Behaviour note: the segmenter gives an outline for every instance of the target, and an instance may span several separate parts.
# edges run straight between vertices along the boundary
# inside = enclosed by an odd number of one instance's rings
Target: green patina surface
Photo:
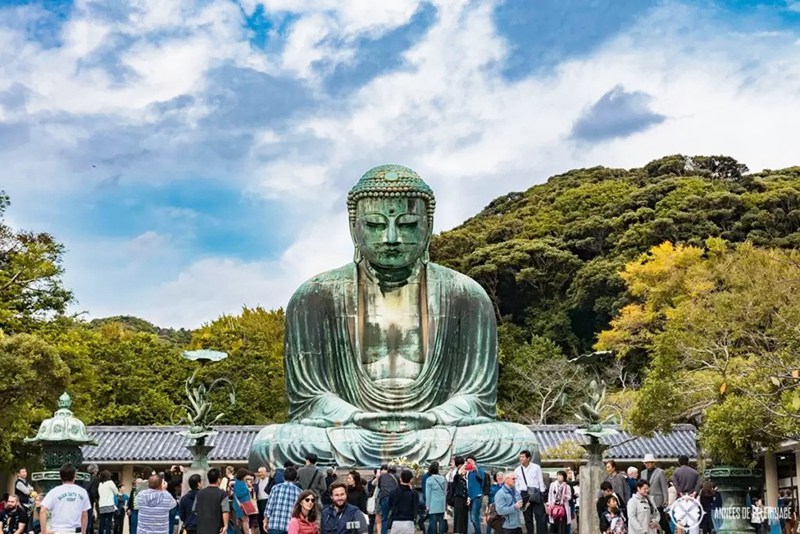
[[[484,465],[505,466],[515,464],[521,449],[536,449],[533,434],[521,425],[496,421],[497,361],[496,323],[492,305],[484,290],[473,280],[453,270],[428,262],[428,248],[433,226],[434,198],[431,188],[410,168],[387,164],[368,171],[348,195],[350,227],[356,251],[354,262],[316,276],[298,288],[287,307],[285,349],[286,388],[290,404],[291,423],[266,426],[255,440],[250,457],[251,466],[280,465],[286,461],[301,463],[307,453],[315,452],[322,463],[361,467],[375,466],[400,456],[423,463],[435,460],[446,463],[453,454],[472,454]]]

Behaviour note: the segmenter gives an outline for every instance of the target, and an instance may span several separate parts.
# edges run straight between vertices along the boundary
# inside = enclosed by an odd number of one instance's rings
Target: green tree
[[[760,249],[746,243],[731,248],[721,239],[710,239],[705,248],[665,244],[627,265],[623,274],[632,301],[612,320],[611,328],[600,334],[597,349],[616,351],[623,358],[644,350],[651,358],[644,381],[628,413],[631,426],[638,432],[667,431],[673,422],[690,422],[700,426],[700,444],[720,462],[746,464],[753,462],[760,448],[773,446],[786,436],[800,433],[800,331],[796,326],[800,320],[800,252],[792,250]]]
[[[76,320],[70,327],[49,333],[48,337],[71,369],[69,383],[70,391],[75,398],[75,412],[89,424],[145,425],[158,424],[170,424],[177,406],[182,402],[183,382],[189,374],[190,363],[180,357],[180,348],[152,333],[131,331],[124,324],[108,322],[96,326]]]
[[[34,336],[27,334],[4,336],[0,335],[0,366],[3,370],[3,384],[0,388],[0,426],[3,430],[0,434],[0,465],[7,468],[20,467],[12,464],[30,460],[33,450],[23,443],[23,439],[31,436],[35,433],[38,423],[47,417],[51,417],[55,409],[58,397],[66,390],[70,370],[53,346]]]
[[[288,414],[288,404],[285,393],[283,362],[284,313],[282,309],[269,311],[257,307],[243,309],[241,314],[236,316],[224,315],[194,332],[191,345],[193,349],[205,348],[226,351],[230,357],[217,364],[208,366],[207,373],[214,376],[225,376],[233,382],[236,389],[236,404],[229,412],[230,416],[225,421],[230,424],[261,424],[286,421]],[[220,397],[214,402],[224,403],[223,392],[219,392]]]
[[[15,230],[3,222],[3,217],[10,202],[9,197],[0,190],[0,330],[8,334],[33,331],[54,315],[64,314],[68,305],[73,301],[73,294],[63,287],[61,277],[63,273],[62,258],[64,247],[49,234]]]

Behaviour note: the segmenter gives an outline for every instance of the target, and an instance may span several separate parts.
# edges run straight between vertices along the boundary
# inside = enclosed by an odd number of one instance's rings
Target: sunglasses
[[[308,497],[304,499],[303,498],[304,502],[314,503],[316,499],[312,497]]]

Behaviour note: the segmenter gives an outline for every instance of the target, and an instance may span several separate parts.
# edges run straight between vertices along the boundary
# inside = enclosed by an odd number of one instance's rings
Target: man
[[[354,505],[348,504],[347,499],[347,489],[346,484],[340,481],[335,481],[329,486],[332,504],[324,508],[322,512],[321,525],[321,534],[349,534],[355,531],[359,534],[367,534],[368,527],[365,515]],[[358,522],[358,529],[348,528],[348,524],[352,524]]]
[[[170,512],[177,504],[174,498],[167,490],[167,483],[158,475],[151,475],[148,480],[147,488],[136,496],[139,510],[137,530],[138,534],[162,534],[169,532]]]
[[[276,469],[275,475],[274,480],[275,478],[275,485],[281,484],[285,481],[283,474],[285,469],[289,467],[296,467],[292,461],[284,461],[283,467]]]
[[[389,466],[385,464],[381,466],[380,476],[378,478],[379,503],[381,515],[381,534],[387,534],[389,526],[389,497],[393,491],[399,487],[397,479],[390,471]]]
[[[629,466],[626,472],[627,474],[627,478],[626,480],[629,487],[629,494],[632,495],[636,492],[636,485],[638,481],[639,477],[639,473],[638,469],[634,466]]]
[[[74,534],[78,532],[82,534],[87,534],[88,518],[91,507],[89,495],[85,489],[75,484],[76,469],[70,464],[63,464],[59,471],[60,479],[62,484],[47,492],[41,504],[39,516],[40,520],[41,532],[57,534]]]
[[[179,502],[178,511],[180,519],[186,530],[187,534],[197,534],[197,527],[198,523],[196,514],[194,511],[196,498],[201,486],[201,476],[198,474],[192,474],[188,480],[189,490],[186,494],[182,496]]]
[[[481,514],[484,483],[486,479],[486,474],[483,469],[478,466],[474,456],[471,455],[466,457],[466,463],[465,468],[468,472],[467,479],[468,494],[469,502],[470,523],[472,527],[472,534],[480,534],[481,530]]]
[[[297,476],[297,470],[293,467],[286,467],[284,470],[284,482],[273,487],[264,514],[264,529],[270,534],[287,534],[293,508],[303,490],[295,483]]]
[[[259,515],[259,517],[263,517],[269,495],[275,484],[275,479],[269,476],[269,471],[267,467],[262,466],[257,469],[257,477],[255,482],[256,498]],[[260,534],[267,534],[263,527],[263,523],[259,521]]]
[[[391,530],[391,534],[415,534],[415,523],[419,509],[420,500],[418,495],[411,485],[413,474],[410,470],[404,469],[400,475],[400,482],[398,487],[390,493],[388,500],[389,514],[391,518],[391,523],[389,526]]]
[[[230,513],[230,506],[227,493],[220,488],[221,474],[218,468],[212,468],[207,472],[207,477],[209,486],[198,491],[195,498],[192,511],[196,521],[196,534],[223,534],[227,531]]]
[[[678,458],[679,467],[673,472],[672,481],[677,493],[678,498],[687,495],[695,497],[699,491],[700,487],[700,479],[697,471],[688,465],[689,461],[688,456],[683,455]]]
[[[516,486],[517,482],[517,476],[516,471],[505,475],[503,487],[496,492],[494,503],[496,513],[504,518],[502,529],[504,534],[522,534],[520,515],[524,506],[522,497]]]
[[[331,484],[337,480],[338,478],[333,467],[328,467],[326,471],[325,484],[325,489],[321,500],[323,507],[330,505],[332,501],[330,493],[330,488]]]
[[[527,534],[547,534],[547,523],[544,503],[547,498],[547,488],[544,482],[542,471],[539,465],[531,462],[531,451],[523,450],[519,456],[520,465],[515,469],[516,481],[516,488],[525,504],[523,511]]]
[[[114,516],[114,534],[122,534],[124,530],[124,521],[127,513],[129,496],[125,492],[125,487],[122,483],[118,488],[118,492],[115,498],[115,502],[116,510]]]
[[[88,493],[90,501],[91,509],[88,515],[87,533],[92,534],[94,522],[99,513],[97,506],[99,499],[99,467],[93,463],[87,467],[87,471],[90,475],[90,479],[85,488]]]
[[[649,491],[649,486],[648,482],[644,480],[640,480],[637,484],[637,490],[635,494],[629,501],[627,505],[628,527],[628,534],[653,534],[657,531],[660,520],[659,513],[655,505],[648,495]]]
[[[669,515],[665,512],[665,508],[668,503],[668,486],[666,476],[664,470],[656,466],[654,454],[646,453],[643,460],[645,469],[641,472],[641,479],[648,481],[650,488],[649,495],[658,509],[660,517],[660,526],[663,533],[670,533],[670,524]]]
[[[26,527],[28,523],[28,515],[27,511],[19,502],[17,495],[9,496],[5,507],[0,514],[0,525],[2,528],[2,534],[22,534],[26,531]]]
[[[27,482],[27,469],[23,467],[18,470],[15,486],[15,495],[20,506],[26,510],[30,510],[31,504],[31,500],[30,495],[34,488]]]
[[[142,491],[143,479],[138,476],[134,481],[128,501],[129,504],[127,514],[129,517],[129,528],[130,534],[137,534],[138,524],[138,509],[137,496],[140,491]]]
[[[313,490],[320,501],[325,490],[325,479],[323,473],[315,466],[318,460],[317,455],[313,453],[309,453],[306,457],[306,464],[297,471],[297,480],[303,490]]]
[[[605,480],[610,482],[616,495],[621,499],[619,502],[621,510],[627,505],[627,501],[631,498],[631,490],[627,482],[625,475],[617,470],[617,463],[613,460],[606,460],[605,467],[607,475]]]

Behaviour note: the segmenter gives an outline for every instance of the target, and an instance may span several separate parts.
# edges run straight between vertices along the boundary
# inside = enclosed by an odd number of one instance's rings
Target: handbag
[[[245,516],[258,515],[258,509],[255,503],[252,499],[242,502],[234,494],[234,497],[240,508]]]
[[[375,515],[377,508],[377,499],[379,495],[379,488],[376,486],[372,496],[367,499],[367,503],[366,507],[368,515]]]
[[[538,487],[530,488],[527,481],[524,468],[521,465],[519,468],[521,472],[527,489],[520,492],[523,501],[523,505],[527,506],[529,502],[535,504],[542,504],[544,501],[543,496],[541,491]]]
[[[558,504],[547,504],[547,514],[554,520],[558,520],[562,519],[566,517],[566,510],[564,505]]]
[[[494,503],[489,505],[488,513],[486,519],[486,524],[490,526],[493,530],[499,534],[502,534],[503,528],[505,521],[505,517],[501,515],[497,514],[496,508]]]

